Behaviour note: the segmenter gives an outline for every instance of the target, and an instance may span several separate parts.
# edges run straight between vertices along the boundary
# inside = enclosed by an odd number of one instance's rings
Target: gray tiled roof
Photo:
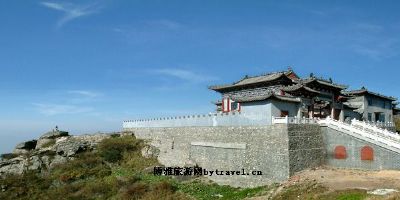
[[[273,94],[269,94],[267,95],[256,96],[248,97],[232,97],[232,99],[233,101],[241,103],[246,102],[250,102],[266,100],[271,98],[275,98],[283,101],[296,102],[301,102],[300,98],[294,97],[285,96]],[[216,105],[223,103],[220,101],[216,102],[213,103],[218,104]]]
[[[359,90],[345,91],[341,92],[346,95],[350,95],[359,96],[359,95],[368,94],[382,98],[387,99],[392,101],[396,101],[397,99],[397,98],[390,96],[383,95],[378,93],[369,91],[366,89],[361,89]]]
[[[297,84],[290,86],[283,87],[282,90],[286,92],[290,92],[295,91],[301,89],[303,89],[312,93],[318,93],[316,94],[320,93],[319,91],[312,89],[308,87],[303,84],[299,83],[300,84]]]
[[[309,77],[309,78],[297,80],[296,82],[298,83],[307,84],[315,81],[316,82],[320,83],[318,84],[326,85],[332,87],[338,88],[341,89],[345,89],[349,87],[346,85],[339,84],[331,82],[331,81],[320,78],[313,77]]]
[[[240,80],[231,84],[220,85],[210,86],[209,89],[216,90],[228,88],[232,88],[234,87],[247,85],[259,83],[263,82],[267,82],[279,79],[280,78],[283,76],[285,76],[287,72],[277,72],[268,74],[256,76],[251,77],[247,76],[246,76]]]

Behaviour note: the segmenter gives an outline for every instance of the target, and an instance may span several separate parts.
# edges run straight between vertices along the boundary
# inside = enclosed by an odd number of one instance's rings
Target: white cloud
[[[219,78],[212,76],[208,75],[204,75],[193,72],[188,70],[178,69],[169,68],[166,68],[162,69],[158,69],[153,71],[154,73],[164,75],[170,76],[183,80],[190,82],[203,82],[216,80]]]
[[[71,90],[67,92],[70,94],[72,94],[79,95],[83,97],[91,98],[95,98],[99,96],[102,96],[100,95],[102,94],[98,93],[92,91],[80,90]]]
[[[61,27],[62,26],[66,23],[77,18],[88,15],[98,12],[99,8],[100,7],[95,4],[87,5],[76,5],[69,3],[63,3],[45,2],[41,2],[40,4],[48,8],[55,10],[64,12],[64,13],[63,17],[59,19],[57,23],[57,27]]]
[[[39,112],[45,115],[51,116],[55,115],[64,114],[71,114],[86,113],[91,111],[94,110],[90,107],[81,106],[64,104],[47,104],[37,103],[33,103],[33,104]]]
[[[174,29],[172,30],[178,29],[184,26],[182,24],[175,21],[170,20],[166,19],[158,19],[160,20],[155,20],[147,21],[147,25],[148,24],[155,27],[163,27],[169,29]]]

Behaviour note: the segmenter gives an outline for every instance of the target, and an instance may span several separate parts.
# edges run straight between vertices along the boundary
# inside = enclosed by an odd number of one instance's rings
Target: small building
[[[398,103],[399,102],[393,102],[393,106],[392,104],[393,108],[393,116],[398,117],[400,117],[400,108],[397,107]]]
[[[393,103],[397,100],[396,98],[369,91],[364,87],[359,90],[346,91],[342,93],[350,97],[346,103],[346,105],[354,109],[353,111],[359,114],[359,116],[363,121],[378,122],[393,122],[393,115],[394,115],[393,111],[395,108]]]
[[[287,71],[271,73],[255,76],[245,76],[240,80],[231,84],[210,86],[209,89],[213,90],[221,94],[221,100],[215,102],[218,112],[227,112],[224,108],[224,99],[229,99],[231,102],[240,104],[240,112],[247,113],[255,113],[259,115],[267,116],[267,123],[271,125],[273,117],[286,117],[284,116],[303,118],[325,118],[329,116],[334,119],[342,121],[346,121],[354,118],[360,120],[368,121],[393,122],[393,104],[396,98],[391,97],[372,92],[365,89],[350,91],[344,91],[349,87],[342,84],[334,83],[332,79],[317,78],[311,74],[309,78],[300,78],[290,67]]]

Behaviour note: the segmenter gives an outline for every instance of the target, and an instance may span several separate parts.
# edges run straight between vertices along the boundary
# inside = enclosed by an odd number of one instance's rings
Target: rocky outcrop
[[[61,131],[56,129],[57,130],[53,130],[46,133],[39,138],[42,139],[55,139],[61,137],[68,136],[69,134],[69,133],[65,131]]]
[[[44,134],[37,140],[26,141],[17,145],[12,154],[2,154],[0,162],[0,175],[11,174],[21,174],[28,170],[34,170],[39,172],[51,169],[58,165],[73,159],[78,153],[95,150],[98,143],[106,138],[111,137],[109,134],[97,134],[89,135],[71,136],[65,131],[54,130]]]
[[[65,137],[69,136],[68,132],[64,131],[61,131],[57,129],[50,131],[41,136],[37,142],[36,149],[39,149],[47,147],[53,145],[56,139],[61,137]]]
[[[18,157],[10,159],[11,160],[4,160],[0,162],[0,175],[7,174],[5,173],[12,174],[22,174],[26,169],[27,164],[27,160],[22,156],[18,156]]]
[[[14,154],[23,154],[27,153],[31,150],[36,148],[37,140],[32,140],[24,142],[23,142],[17,145],[16,146],[14,150],[13,151]]]

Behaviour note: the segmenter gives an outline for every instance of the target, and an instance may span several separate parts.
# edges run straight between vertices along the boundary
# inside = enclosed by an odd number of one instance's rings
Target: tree
[[[394,119],[396,130],[399,134],[400,132],[400,116],[395,116]]]

